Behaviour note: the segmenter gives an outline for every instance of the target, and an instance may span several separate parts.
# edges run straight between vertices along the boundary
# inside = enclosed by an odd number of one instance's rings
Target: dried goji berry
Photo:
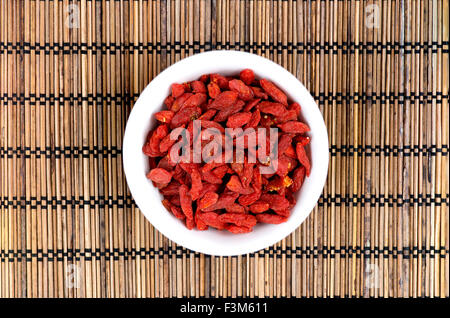
[[[217,112],[217,110],[215,109],[210,109],[208,110],[199,117],[200,120],[211,120]]]
[[[306,175],[309,176],[310,174],[310,169],[311,167],[310,162],[303,146],[300,143],[296,145],[296,151],[299,162],[304,166],[306,171]]]
[[[245,112],[249,112],[251,110],[256,106],[258,105],[258,103],[262,100],[259,98],[255,98],[257,99],[254,99],[250,101],[245,105],[244,110]]]
[[[167,196],[167,197],[171,203],[179,207],[181,207],[181,204],[179,195],[176,195],[172,196]]]
[[[290,210],[288,209],[284,209],[286,210],[280,210],[274,211],[276,214],[286,218],[290,216]]]
[[[256,217],[252,215],[248,214],[236,213],[223,213],[225,214],[221,214],[218,218],[219,220],[225,223],[232,223],[239,226],[253,227],[257,222]]]
[[[297,119],[299,118],[301,111],[301,106],[297,103],[295,102],[290,105],[289,105],[288,109],[290,110],[294,110],[295,111],[297,115]]]
[[[200,200],[198,205],[201,210],[205,209],[211,206],[217,202],[219,197],[220,196],[216,193],[212,192],[207,192]]]
[[[172,106],[175,100],[175,98],[171,95],[170,95],[164,100],[164,104],[168,107],[166,108],[171,109]]]
[[[238,200],[239,203],[243,206],[248,206],[252,204],[257,201],[260,197],[261,196],[261,192],[257,191],[254,191],[253,193],[246,195],[241,195]]]
[[[223,110],[228,108],[232,106],[232,105],[236,103],[239,94],[234,91],[225,91],[221,93],[220,93],[212,103],[208,105],[208,108],[212,108],[220,110]]]
[[[229,116],[238,112],[242,109],[245,104],[243,101],[239,100],[237,100],[237,102],[233,105],[227,108],[223,109],[218,112],[214,118],[215,121],[220,122],[225,121]]]
[[[182,108],[186,107],[190,107],[199,106],[205,103],[207,98],[205,93],[197,93],[193,95],[192,95],[183,103]]]
[[[147,178],[157,183],[163,183],[167,184],[171,181],[173,174],[173,173],[161,168],[157,168],[150,170],[151,171],[147,174]]]
[[[227,224],[225,227],[228,231],[234,234],[239,234],[248,233],[252,231],[252,228],[247,227],[243,226],[239,226],[232,224]]]
[[[222,193],[219,197],[218,201],[214,204],[203,210],[205,211],[212,211],[217,210],[224,209],[227,207],[232,205],[239,196],[239,195],[240,194],[231,192],[232,193]]]
[[[192,81],[191,84],[192,91],[195,93],[206,93],[207,91],[206,87],[203,81],[198,80],[200,81]]]
[[[288,134],[284,134],[279,138],[278,145],[278,151],[277,155],[280,156],[285,153],[286,150],[291,146],[293,135]]]
[[[213,82],[209,83],[207,87],[209,96],[213,99],[216,99],[217,97],[221,92],[219,85],[216,83]]]
[[[179,190],[180,198],[181,208],[186,217],[192,219],[193,217],[192,201],[191,197],[189,193],[189,188],[184,184],[180,186]]]
[[[290,161],[283,155],[281,155],[277,160],[276,158],[277,164],[276,174],[282,177],[286,176],[289,171],[290,165],[289,167]],[[272,161],[275,162],[275,160]]]
[[[254,190],[250,188],[244,188],[238,176],[237,175],[233,175],[230,179],[226,185],[228,189],[234,192],[242,194],[250,194],[250,193],[254,192]]]
[[[173,111],[167,110],[163,110],[159,112],[158,111],[155,115],[155,118],[159,121],[163,122],[164,123],[170,123],[175,113]]]
[[[257,108],[257,110],[253,112],[251,117],[246,126],[245,125],[245,129],[250,128],[256,128],[258,125],[260,121],[261,117],[260,111]]]
[[[297,134],[303,134],[309,131],[310,130],[308,126],[305,124],[301,122],[295,121],[290,121],[283,123],[278,125],[278,126],[283,132]]]
[[[296,151],[295,150],[293,146],[291,145],[289,145],[285,151],[284,154],[289,157],[292,158],[297,159]]]
[[[228,171],[228,167],[225,165],[218,167],[213,170],[212,171],[213,174],[219,178],[222,179]]]
[[[194,219],[196,226],[198,230],[203,231],[208,229],[208,225],[199,218],[200,213],[198,210],[195,214]]]
[[[180,127],[181,125],[185,124],[190,121],[196,119],[200,116],[201,112],[200,108],[196,106],[192,106],[194,107],[186,107],[177,112],[172,119],[171,124],[170,124],[172,128]]]
[[[274,121],[272,117],[268,115],[265,114],[261,116],[260,122],[260,126],[264,127],[265,128],[269,128],[274,125]]]
[[[237,113],[230,116],[227,121],[226,126],[230,128],[236,128],[241,127],[248,123],[251,118],[252,118],[252,114],[248,112],[239,112],[241,113]]]
[[[204,120],[201,121],[202,129],[214,128],[218,130],[222,133],[226,132],[225,131],[225,129],[218,123],[214,121]]]
[[[305,146],[309,144],[310,142],[310,137],[308,136],[300,136],[302,135],[295,137],[295,141],[303,146]]]
[[[261,201],[262,202],[256,202],[252,204],[249,208],[252,213],[261,213],[267,211],[270,207],[269,203]]]
[[[243,81],[235,79],[229,81],[229,89],[238,93],[239,98],[245,101],[250,101],[254,96],[252,89],[246,85]]]
[[[219,220],[219,214],[218,214],[214,212],[203,212],[198,215],[198,219],[202,221],[207,225],[215,228],[221,230],[225,228],[226,225],[227,224]]]
[[[192,219],[190,218],[186,218],[185,221],[186,227],[190,230],[192,230],[195,226],[195,222],[193,218]]]
[[[202,189],[200,193],[199,198],[201,198],[208,192],[214,192],[214,193],[218,191],[219,187],[217,184],[208,183],[206,182],[201,183],[203,184]]]
[[[192,181],[190,193],[192,200],[195,201],[199,198],[202,188],[202,182],[201,175],[197,168],[193,168],[190,175]]]
[[[268,80],[266,79],[260,79],[260,84],[263,90],[271,97],[276,101],[286,106],[288,105],[287,100],[287,96],[274,84]]]
[[[265,113],[270,114],[276,116],[283,116],[287,111],[286,107],[283,104],[279,103],[275,103],[267,101],[263,101],[258,104],[259,106],[259,110],[263,113]]]
[[[228,79],[225,77],[219,74],[210,74],[210,81],[217,84],[222,90],[226,90],[229,88],[228,85]]]
[[[243,165],[243,169],[242,171],[239,175],[239,177],[244,188],[247,188],[250,184],[252,180],[253,176],[253,166],[255,165],[250,163],[250,165],[246,160]]]
[[[222,179],[217,177],[213,172],[209,171],[203,171],[201,172],[202,178],[203,180],[210,183],[215,184],[222,184]]]
[[[268,95],[259,87],[252,86],[249,88],[251,88],[253,92],[255,97],[258,98],[266,100],[268,99]]]
[[[175,98],[177,98],[181,96],[185,91],[185,86],[183,84],[174,83],[171,87],[172,96]]]
[[[206,83],[208,82],[209,78],[209,74],[206,74],[202,75],[199,79],[201,82]]]
[[[247,209],[243,206],[237,203],[233,203],[225,207],[225,210],[230,213],[246,213],[247,211]]]
[[[183,107],[185,102],[194,94],[191,93],[185,93],[183,94],[177,98],[176,98],[171,107],[170,110],[177,112]]]
[[[276,117],[275,120],[278,123],[283,123],[289,121],[294,121],[298,119],[298,118],[297,114],[295,110],[287,110],[285,113],[280,116]]]
[[[161,168],[170,171],[172,171],[174,166],[173,165],[171,161],[168,156],[164,156],[164,157],[160,159],[157,165],[157,168]]]
[[[171,181],[165,188],[160,191],[164,196],[179,195],[179,188],[181,184],[180,183],[176,181]]]
[[[289,201],[283,196],[276,194],[268,194],[266,193],[261,195],[260,200],[269,203],[271,209],[276,210],[280,210],[287,209],[289,206]]]
[[[162,139],[159,146],[160,151],[163,153],[167,152],[177,140],[175,139],[171,139],[170,135],[168,135]]]
[[[279,224],[287,221],[288,219],[289,218],[285,217],[275,214],[265,213],[260,213],[262,214],[257,214],[256,217],[257,221],[263,223],[275,224]]]
[[[252,84],[255,79],[255,77],[254,72],[250,69],[245,69],[241,71],[239,75],[240,79],[247,85],[248,85]]]

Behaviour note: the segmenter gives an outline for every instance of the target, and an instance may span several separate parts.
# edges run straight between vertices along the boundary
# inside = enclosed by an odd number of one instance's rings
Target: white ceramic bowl
[[[128,185],[136,203],[147,219],[164,235],[178,244],[195,251],[207,254],[224,256],[246,254],[265,248],[278,242],[295,230],[306,218],[314,207],[319,198],[326,180],[328,167],[328,137],[323,118],[313,98],[304,86],[289,72],[274,62],[254,54],[236,51],[209,51],[186,58],[169,67],[152,80],[142,93],[133,108],[127,123],[123,144],[123,163]],[[155,122],[152,114],[162,109],[163,102],[169,93],[171,84],[175,82],[180,83],[197,79],[203,74],[218,73],[225,75],[236,75],[244,68],[252,68],[257,78],[267,78],[280,87],[292,101],[301,103],[303,120],[310,126],[311,142],[309,148],[312,166],[310,176],[306,178],[301,190],[297,194],[297,202],[287,222],[278,225],[258,224],[251,233],[235,235],[228,232],[210,229],[206,231],[188,230],[183,223],[166,210],[161,202],[162,197],[158,191],[145,176],[149,169],[148,159],[141,150],[148,132]]]

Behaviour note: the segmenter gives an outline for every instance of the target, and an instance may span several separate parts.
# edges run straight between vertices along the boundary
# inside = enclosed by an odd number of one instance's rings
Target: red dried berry
[[[283,223],[287,221],[288,218],[276,214],[262,213],[261,214],[257,214],[256,217],[257,221],[262,223],[277,224]]]
[[[228,79],[225,77],[219,74],[211,74],[210,77],[210,81],[214,83],[218,84],[218,85],[222,90],[226,90],[229,88],[228,85]]]
[[[192,219],[193,217],[192,200],[190,195],[189,192],[189,188],[185,185],[184,184],[180,186],[179,191],[180,198],[181,208],[187,219]]]
[[[266,211],[269,210],[270,206],[269,203],[261,201],[262,202],[256,202],[252,204],[249,208],[252,213],[261,213]]]
[[[212,108],[220,110],[223,110],[230,107],[237,102],[238,95],[236,92],[232,91],[225,91],[221,93],[220,93],[212,103],[208,105],[208,108]]]
[[[172,97],[177,98],[181,96],[185,91],[185,86],[182,84],[173,83],[171,87]]]
[[[256,225],[257,221],[255,216],[249,214],[235,213],[224,213],[219,216],[218,219],[224,223],[232,223],[239,226],[252,227]]]
[[[204,82],[200,81],[192,81],[191,84],[192,91],[195,93],[207,93],[207,90],[205,85]]]
[[[174,128],[182,126],[182,125],[187,123],[192,120],[196,119],[200,116],[201,112],[200,108],[196,106],[192,106],[194,107],[186,107],[177,112],[172,119],[171,124],[171,128]]]
[[[194,219],[196,226],[198,230],[203,231],[208,229],[208,225],[199,218],[200,213],[198,210],[195,214]]]
[[[218,214],[214,212],[203,212],[205,213],[201,213],[198,215],[198,219],[202,221],[207,225],[215,228],[220,230],[225,229],[226,225],[227,224],[219,220],[219,214]]]
[[[289,121],[282,124],[279,124],[278,126],[283,132],[295,134],[303,134],[309,131],[310,131],[309,127],[305,124],[301,122],[295,121]]]
[[[178,112],[182,107],[183,109],[185,102],[194,94],[190,93],[185,93],[183,94],[177,98],[175,100],[172,105],[170,109],[175,112]]]
[[[241,127],[248,123],[252,117],[252,114],[248,112],[240,112],[242,113],[237,113],[233,115],[229,116],[227,121],[226,126],[230,128],[236,128]]]
[[[274,103],[266,101],[263,101],[258,104],[259,106],[259,110],[263,113],[265,113],[273,115],[277,117],[278,116],[283,116],[287,111],[286,107],[283,105],[279,103]]]
[[[173,173],[161,168],[157,168],[150,170],[151,171],[147,174],[147,178],[157,183],[160,183],[167,184],[171,181],[173,174]]]
[[[208,192],[200,199],[198,207],[202,210],[203,210],[211,206],[217,202],[219,197],[220,196],[216,193],[212,192]]]
[[[261,195],[260,200],[269,204],[271,209],[276,210],[280,210],[287,209],[289,206],[289,202],[284,196],[276,194],[268,194],[266,193]]]
[[[192,230],[195,226],[195,221],[193,219],[187,218],[185,220],[186,227],[190,230]]]
[[[251,110],[256,106],[258,105],[258,103],[262,100],[259,98],[255,98],[257,99],[254,99],[250,101],[245,105],[244,110],[245,112],[249,112]]]
[[[172,111],[168,110],[164,110],[159,112],[158,111],[155,115],[155,118],[159,121],[163,122],[164,123],[170,123],[175,113]]]
[[[207,87],[209,96],[213,99],[216,99],[217,97],[221,92],[219,85],[216,83],[213,82],[209,83]]]
[[[255,79],[255,77],[254,72],[250,69],[245,69],[241,71],[239,75],[240,79],[247,85],[248,85],[252,84]]]
[[[192,181],[190,193],[192,200],[192,201],[196,201],[199,197],[203,186],[202,187],[202,182],[201,175],[197,168],[193,168],[190,175]]]
[[[206,94],[204,93],[197,93],[193,95],[192,95],[183,103],[182,108],[187,107],[189,107],[200,106],[206,102],[207,98]]]
[[[239,226],[232,224],[227,224],[225,228],[230,232],[234,234],[241,234],[248,233],[252,231],[252,228],[247,227],[243,226]]]
[[[175,98],[171,95],[170,95],[164,100],[164,104],[168,107],[167,108],[171,109],[172,106],[175,100]]]
[[[222,122],[226,120],[229,116],[238,112],[242,109],[245,104],[243,101],[239,100],[235,103],[235,104],[229,107],[219,111],[215,117],[214,116],[214,120],[218,122]]]
[[[254,190],[250,188],[244,188],[238,176],[237,175],[233,175],[230,179],[226,185],[228,189],[234,192],[242,194],[249,194],[254,192]]]
[[[296,151],[299,162],[304,166],[306,171],[306,175],[309,176],[311,167],[309,159],[307,155],[303,146],[299,143],[296,147]]]
[[[260,79],[260,84],[263,90],[271,97],[276,101],[286,106],[288,105],[287,100],[287,96],[274,84],[268,80],[266,79]]]
[[[206,74],[202,75],[199,79],[201,82],[206,83],[208,82],[209,78],[209,74]]]
[[[253,99],[254,95],[252,89],[246,85],[243,81],[235,79],[229,81],[229,86],[230,90],[237,92],[240,99],[244,101],[249,101]]]
[[[249,88],[251,88],[253,92],[255,97],[258,98],[262,99],[267,100],[269,96],[259,87],[252,86]]]

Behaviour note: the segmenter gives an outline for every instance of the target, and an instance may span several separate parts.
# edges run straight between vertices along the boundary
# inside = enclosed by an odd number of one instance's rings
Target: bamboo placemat
[[[226,0],[54,1],[0,0],[0,200],[0,297],[178,297],[182,296],[231,297],[449,297],[449,162],[448,149],[449,127],[449,4],[447,0],[351,1],[255,1]],[[306,221],[291,235],[276,245],[254,254],[235,257],[212,257],[191,252],[169,241],[154,229],[135,206],[127,188],[122,168],[121,144],[127,117],[141,90],[163,69],[186,56],[210,49],[244,50],[270,58],[297,76],[314,95],[326,121],[330,142],[329,176],[320,201]]]

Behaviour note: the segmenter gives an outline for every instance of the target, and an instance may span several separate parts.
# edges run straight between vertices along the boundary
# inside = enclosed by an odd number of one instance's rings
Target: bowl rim
[[[143,90],[131,111],[127,120],[122,146],[122,161],[128,188],[135,202],[146,218],[159,232],[172,241],[179,245],[194,251],[210,255],[221,256],[231,256],[252,253],[268,247],[280,241],[292,233],[301,225],[317,204],[327,179],[329,159],[329,143],[327,131],[323,117],[312,95],[300,81],[286,69],[274,62],[264,57],[247,52],[228,50],[214,50],[195,54],[185,58],[171,65],[155,77]],[[135,140],[137,132],[132,127],[140,115],[138,110],[149,105],[144,105],[144,101],[152,91],[153,87],[157,88],[156,83],[167,82],[168,90],[174,81],[171,74],[190,64],[201,63],[211,58],[218,59],[243,59],[261,63],[271,71],[272,76],[265,76],[283,89],[286,93],[298,91],[298,95],[302,95],[302,101],[294,100],[300,103],[303,109],[305,105],[313,107],[308,110],[309,116],[315,120],[314,127],[310,125],[311,131],[315,135],[311,142],[315,144],[320,154],[312,164],[310,177],[314,175],[314,182],[306,202],[302,202],[302,213],[295,218],[291,215],[286,223],[275,225],[268,225],[272,228],[277,227],[279,231],[273,230],[271,236],[267,236],[253,244],[236,244],[235,248],[214,248],[208,245],[200,246],[189,241],[183,241],[183,234],[171,230],[156,218],[147,209],[146,199],[140,190],[133,174],[132,160],[136,155],[132,150],[131,144]],[[274,77],[285,77],[286,84],[280,85],[278,80],[274,80]],[[157,111],[160,105],[153,105],[151,112],[152,115]],[[161,203],[162,209],[176,221],[182,223],[165,210]],[[194,233],[203,233],[193,229]],[[189,80],[195,80],[194,76]],[[297,201],[296,206],[301,203]],[[147,118],[148,122],[152,118]],[[143,145],[139,145],[140,150]],[[243,236],[249,234],[239,234]],[[311,150],[311,158],[313,154]]]

